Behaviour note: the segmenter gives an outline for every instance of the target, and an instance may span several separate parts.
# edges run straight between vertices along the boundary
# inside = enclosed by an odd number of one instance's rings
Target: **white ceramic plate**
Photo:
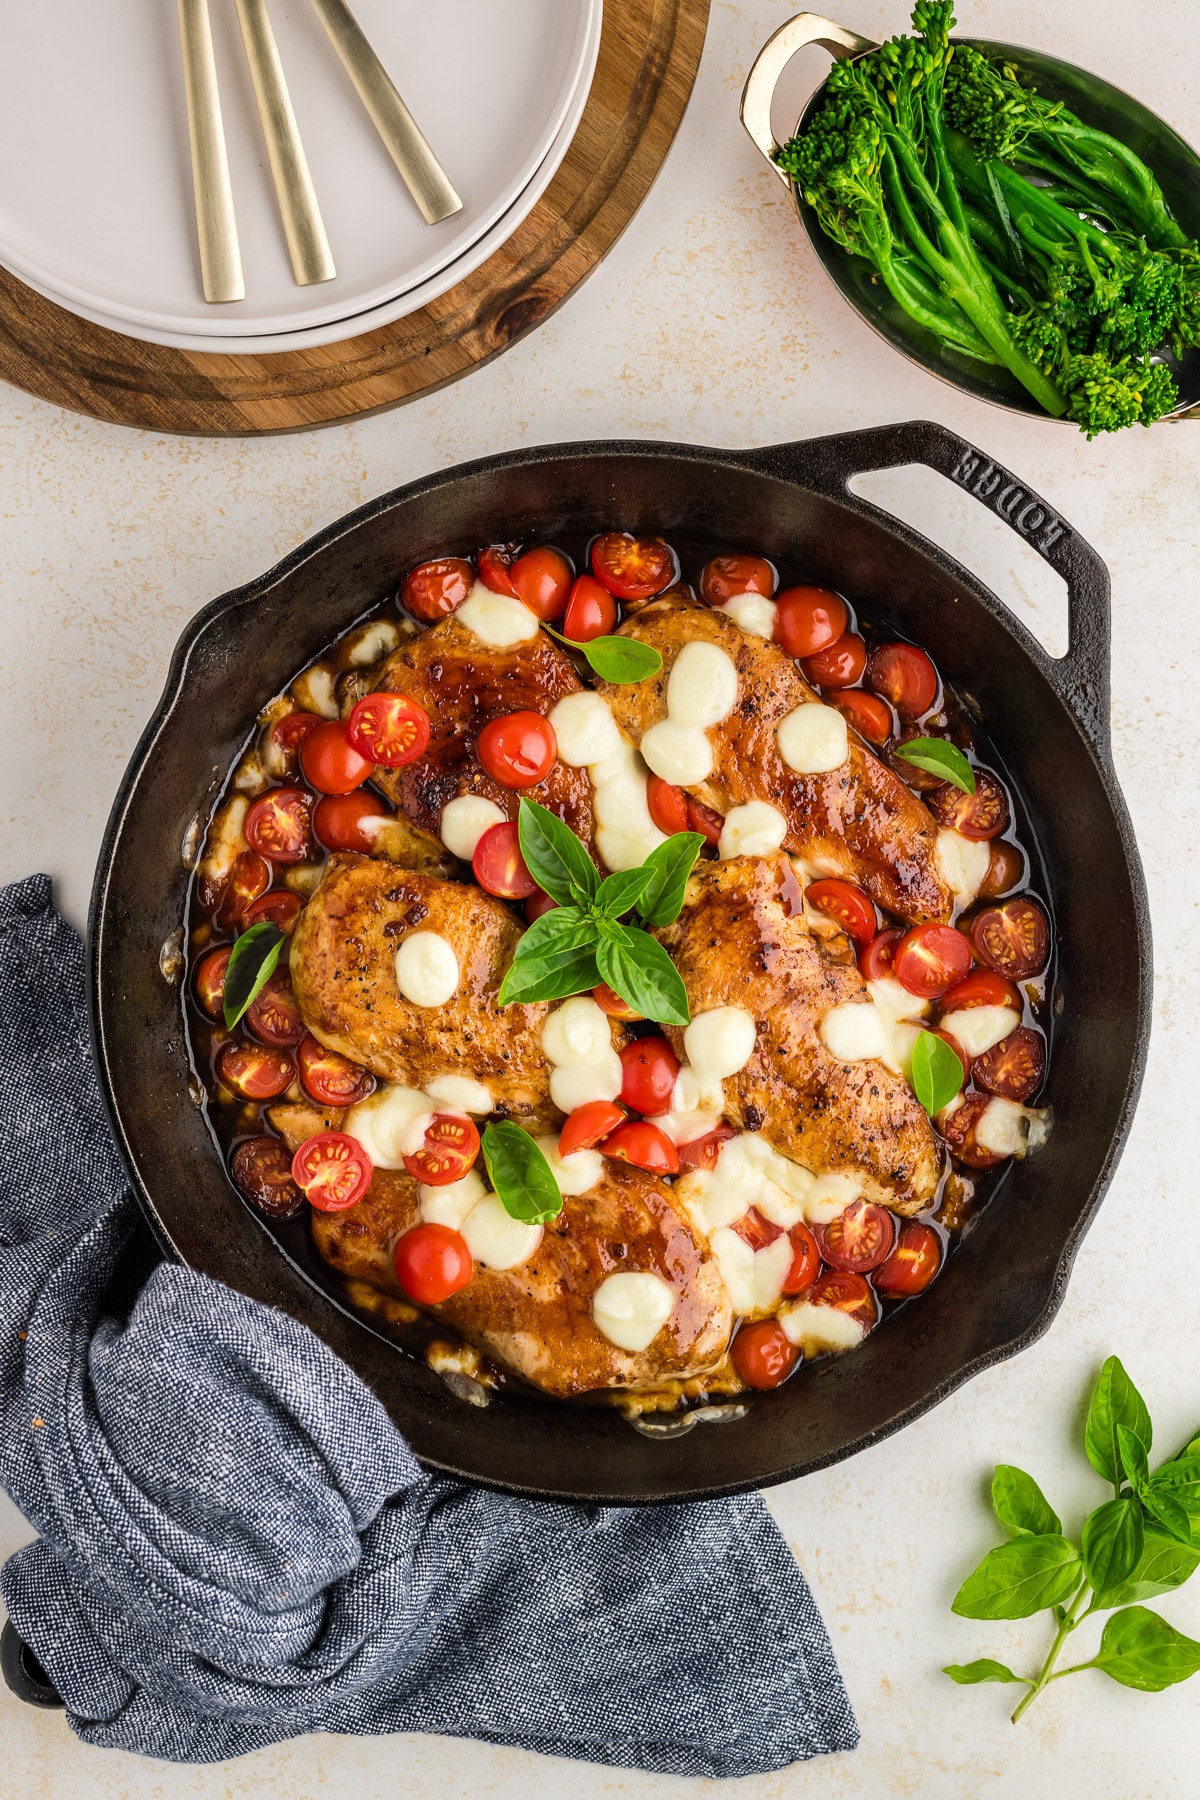
[[[293,284],[231,0],[210,0],[246,279],[246,301],[212,308],[201,299],[175,7],[159,0],[40,0],[9,11],[0,68],[0,262],[61,303],[104,315],[105,322],[214,340],[283,334],[347,321],[429,281],[464,255],[524,194],[555,143],[594,50],[602,0],[389,0],[354,0],[360,20],[465,200],[463,211],[436,227],[424,225],[306,0],[273,0],[274,24],[339,274],[333,282],[300,289]]]

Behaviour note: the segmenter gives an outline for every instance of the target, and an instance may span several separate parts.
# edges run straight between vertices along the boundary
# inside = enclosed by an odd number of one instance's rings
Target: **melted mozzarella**
[[[690,1143],[714,1130],[722,1121],[722,1112],[698,1108],[690,1110],[672,1111],[655,1116],[653,1122],[677,1146]]]
[[[494,1100],[490,1091],[485,1085],[466,1076],[447,1074],[438,1077],[427,1083],[426,1091],[431,1098],[451,1110],[477,1116],[484,1116],[494,1111]]]
[[[836,1308],[799,1299],[785,1303],[778,1315],[781,1328],[792,1343],[800,1348],[805,1358],[812,1358],[825,1353],[845,1351],[858,1347],[866,1334],[862,1323],[847,1313]]]
[[[938,833],[935,851],[935,860],[942,879],[961,903],[967,904],[975,899],[989,867],[991,852],[989,842],[972,840],[949,828],[941,828]]]
[[[739,1006],[722,1006],[697,1014],[684,1032],[684,1048],[690,1065],[698,1071],[702,1082],[722,1080],[742,1070],[753,1055],[756,1038],[755,1020],[749,1012]]]
[[[459,985],[459,964],[453,948],[444,936],[434,931],[417,931],[405,938],[396,951],[395,968],[397,983],[402,995],[415,1005],[425,1008],[442,1005],[454,995]]]
[[[798,774],[813,774],[829,772],[842,766],[850,753],[847,722],[838,709],[813,701],[796,707],[781,720],[776,731],[776,740],[782,760]]]
[[[423,1221],[439,1224],[460,1231],[467,1216],[488,1191],[479,1173],[472,1170],[458,1181],[438,1186],[420,1184],[418,1188],[420,1215]]]
[[[679,1189],[700,1229],[707,1234],[738,1222],[754,1206],[772,1223],[786,1230],[806,1215],[807,1198],[814,1179],[808,1170],[780,1154],[757,1133],[741,1133],[723,1143],[712,1171],[694,1171],[679,1183]]]
[[[559,1154],[557,1137],[553,1135],[538,1137],[536,1141],[544,1156],[563,1196],[577,1196],[587,1193],[598,1184],[604,1174],[604,1158],[598,1150],[589,1148],[572,1152],[564,1157]]]
[[[727,614],[747,633],[763,639],[773,638],[776,612],[775,602],[765,596],[751,592],[733,597],[715,610]]]
[[[468,1212],[460,1228],[474,1261],[483,1267],[503,1271],[521,1266],[533,1256],[542,1241],[543,1226],[513,1218],[495,1193],[486,1193]]]
[[[1049,1136],[1051,1121],[1049,1109],[1033,1109],[1000,1097],[992,1097],[976,1122],[974,1135],[981,1148],[995,1155],[1022,1158],[1029,1152],[1039,1149]]]
[[[621,1091],[623,1073],[619,1055],[611,1049],[592,1061],[553,1069],[550,1077],[549,1092],[554,1105],[567,1114],[594,1100],[615,1100]]]
[[[651,770],[661,778],[675,785],[688,786],[703,782],[711,775],[714,763],[712,748],[703,730],[694,726],[685,726],[668,717],[649,728],[641,740],[641,754]]]
[[[695,640],[684,645],[676,659],[668,680],[666,696],[668,718],[679,726],[705,729],[721,723],[733,709],[737,701],[738,681],[736,668],[729,654],[717,645],[701,640]]]
[[[607,1339],[619,1348],[632,1353],[644,1351],[670,1317],[674,1304],[674,1291],[661,1277],[651,1272],[629,1272],[611,1274],[597,1288],[593,1297],[592,1314],[596,1326]]]
[[[829,1010],[820,1021],[819,1034],[826,1049],[840,1062],[847,1063],[870,1059],[886,1061],[892,1058],[892,1043],[888,1022],[871,1001],[843,1003]]]
[[[654,823],[649,812],[647,796],[648,774],[646,764],[635,748],[618,734],[615,746],[600,759],[587,765],[593,789],[593,812],[597,823],[596,842],[600,857],[610,870],[616,871],[639,866],[666,838]]]
[[[541,1049],[553,1066],[549,1088],[554,1105],[567,1114],[591,1100],[614,1100],[621,1089],[623,1072],[619,1056],[612,1047],[609,1019],[590,996],[577,996],[567,1000],[546,1018],[541,1032]]]
[[[386,1084],[365,1100],[350,1108],[343,1118],[341,1130],[356,1139],[368,1153],[374,1167],[393,1169],[402,1168],[404,1156],[414,1154],[421,1148],[427,1128],[432,1121],[434,1108],[427,1093],[398,1084]]]
[[[883,977],[867,983],[868,992],[877,1010],[890,1022],[918,1019],[926,1015],[930,1002],[913,995],[894,977]]]
[[[785,1233],[757,1251],[729,1227],[721,1227],[712,1234],[710,1245],[728,1293],[733,1311],[741,1318],[773,1313],[778,1305],[793,1259],[793,1249],[789,1238]]]
[[[536,637],[540,627],[538,617],[518,599],[494,593],[477,580],[467,597],[454,616],[484,644],[492,648],[508,648]]]
[[[671,1112],[678,1114],[689,1114],[699,1110],[708,1110],[720,1115],[724,1109],[724,1093],[720,1079],[707,1075],[694,1065],[684,1064],[678,1072],[671,1096]]]
[[[953,1012],[943,1016],[940,1024],[972,1059],[981,1055],[1005,1038],[1020,1025],[1020,1017],[1014,1009],[1001,1006],[982,1006]]]
[[[249,808],[249,801],[244,795],[234,795],[224,802],[216,814],[209,831],[205,853],[200,866],[204,874],[216,884],[229,875],[236,857],[247,847],[243,829]]]
[[[487,830],[505,820],[506,815],[495,802],[481,795],[465,794],[449,802],[442,810],[439,827],[442,842],[453,855],[466,862],[471,862],[480,839]]]
[[[787,834],[787,824],[782,814],[771,804],[759,801],[735,807],[726,814],[718,845],[718,855],[723,860],[742,855],[769,855],[780,848]]]
[[[814,1178],[805,1197],[804,1216],[809,1223],[827,1223],[845,1211],[862,1193],[862,1183],[855,1177],[845,1174],[826,1174]]]
[[[595,764],[620,751],[624,740],[605,700],[592,690],[568,695],[558,702],[548,717],[556,735],[559,759],[570,766],[578,767]]]

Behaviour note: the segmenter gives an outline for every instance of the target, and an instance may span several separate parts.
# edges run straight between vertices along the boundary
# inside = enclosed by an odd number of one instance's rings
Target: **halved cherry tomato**
[[[821,587],[802,585],[786,589],[778,595],[773,635],[776,642],[794,659],[807,659],[832,648],[846,634],[849,621],[848,609],[841,597]]]
[[[553,767],[557,754],[556,734],[548,719],[533,711],[517,711],[493,719],[483,727],[478,738],[478,756],[484,768],[493,779],[505,786],[516,789],[531,787],[543,781]]]
[[[224,946],[206,952],[197,965],[194,974],[194,990],[200,1006],[209,1017],[216,1019],[221,1015],[224,998],[225,975],[232,947]]]
[[[915,996],[926,999],[939,998],[965,977],[971,966],[971,947],[962,933],[950,926],[930,922],[913,927],[904,933],[893,953],[893,973],[904,988]]]
[[[848,632],[827,648],[804,660],[803,669],[809,680],[822,688],[839,689],[851,687],[861,678],[867,659],[866,645],[860,635]]]
[[[969,925],[970,940],[977,956],[992,969],[1014,981],[1024,980],[1042,973],[1049,959],[1050,939],[1049,924],[1045,913],[1035,900],[1022,896],[985,909],[974,916]]]
[[[989,770],[975,769],[976,788],[974,794],[967,794],[950,783],[943,783],[928,794],[926,803],[940,824],[956,831],[966,838],[980,841],[999,836],[1010,824],[1010,812],[1007,794],[998,780]]]
[[[653,822],[659,830],[668,836],[684,832],[688,829],[688,801],[681,788],[654,774],[650,774],[647,781],[646,795],[648,809]]]
[[[367,821],[388,817],[388,809],[376,794],[360,791],[349,794],[324,796],[317,802],[313,815],[313,832],[319,843],[329,850],[353,851],[368,854],[374,847],[375,839]]]
[[[908,1220],[903,1223],[894,1249],[888,1257],[875,1271],[872,1279],[876,1291],[890,1298],[906,1298],[920,1293],[928,1287],[940,1269],[942,1258],[942,1243],[933,1227],[919,1221]]]
[[[972,1072],[972,1060],[955,1037],[942,1027],[932,1027],[924,1026],[923,1029],[927,1029],[949,1047],[957,1057],[961,1065],[963,1085],[970,1080]]]
[[[300,756],[301,769],[307,781],[322,794],[349,794],[364,783],[373,772],[373,763],[359,754],[350,741],[346,726],[341,720],[324,720],[307,737],[301,747]]]
[[[1045,1070],[1045,1044],[1041,1035],[1022,1025],[975,1060],[973,1075],[976,1085],[988,1093],[1018,1102],[1028,1101],[1040,1086]]]
[[[890,1253],[896,1238],[896,1217],[884,1207],[858,1199],[828,1223],[817,1225],[815,1233],[824,1261],[834,1269],[864,1274],[880,1265]]]
[[[326,1048],[310,1035],[306,1035],[299,1044],[297,1054],[300,1084],[307,1095],[320,1106],[340,1108],[355,1105],[366,1099],[375,1090],[376,1080],[373,1074],[339,1053]]]
[[[755,1205],[751,1205],[747,1212],[731,1227],[754,1251],[767,1247],[784,1235],[783,1229],[766,1218]]]
[[[370,1156],[357,1139],[345,1133],[325,1130],[301,1143],[292,1160],[292,1175],[313,1208],[326,1213],[342,1212],[357,1204],[367,1192],[373,1172]]]
[[[644,1016],[638,1012],[621,996],[606,984],[600,983],[592,990],[592,996],[601,1009],[609,1016],[628,1022],[640,1021]]]
[[[700,596],[710,605],[722,605],[732,598],[747,593],[754,593],[768,597],[774,594],[776,582],[775,572],[770,563],[761,557],[742,553],[717,556],[705,565],[699,579]]]
[[[435,1186],[447,1185],[462,1179],[474,1165],[480,1150],[480,1137],[474,1122],[464,1114],[435,1113],[425,1133],[423,1144],[417,1152],[403,1158],[405,1169],[419,1182]]]
[[[620,1097],[627,1106],[643,1115],[652,1117],[669,1111],[675,1081],[681,1065],[665,1036],[651,1035],[634,1039],[621,1050],[620,1057],[623,1073]]]
[[[558,903],[535,884],[534,891],[525,899],[525,914],[527,922],[531,924],[546,913],[554,909]]]
[[[428,746],[431,732],[431,722],[428,714],[420,704],[405,694],[374,692],[358,701],[347,720],[347,732],[351,745],[361,756],[375,764],[390,768],[405,767],[422,754]]]
[[[799,1349],[793,1345],[775,1320],[766,1319],[741,1327],[733,1341],[730,1354],[735,1371],[746,1386],[756,1390],[769,1390],[780,1386],[793,1371],[799,1358]]]
[[[540,620],[553,621],[564,612],[571,594],[573,581],[571,565],[563,554],[550,546],[539,546],[525,552],[510,566],[509,577],[518,597]]]
[[[819,1275],[808,1291],[807,1300],[814,1304],[827,1306],[846,1313],[857,1320],[868,1333],[873,1328],[879,1317],[878,1302],[870,1286],[862,1274],[850,1271],[828,1270]]]
[[[219,1051],[216,1062],[216,1070],[219,1080],[242,1098],[257,1101],[273,1099],[285,1092],[295,1078],[296,1070],[292,1057],[283,1049],[235,1039],[225,1043]]]
[[[477,562],[480,581],[491,591],[512,598],[519,598],[512,580],[511,571],[517,548],[515,543],[490,545],[478,553]]]
[[[581,574],[575,579],[562,622],[562,635],[574,642],[584,643],[611,633],[617,621],[617,604],[612,594],[591,575]]]
[[[1003,896],[1022,883],[1025,872],[1025,859],[1017,845],[1007,841],[992,842],[989,865],[979,889],[979,897],[992,898]]]
[[[311,850],[310,827],[313,798],[307,791],[299,788],[280,787],[268,791],[253,803],[246,817],[245,836],[250,847],[269,860],[281,864],[292,864],[306,859]]]
[[[600,583],[620,599],[628,601],[646,600],[662,592],[677,579],[678,565],[674,553],[662,540],[635,536],[622,532],[610,532],[597,537],[591,548],[591,565],[593,574]]]
[[[297,710],[273,722],[269,729],[270,746],[274,754],[274,766],[289,778],[294,779],[299,771],[299,753],[304,740],[321,722],[320,715]]]
[[[793,1261],[783,1284],[782,1292],[787,1296],[795,1296],[806,1292],[819,1273],[821,1261],[820,1251],[814,1234],[803,1221],[796,1223],[789,1232],[793,1250]]]
[[[431,623],[452,613],[465,601],[474,583],[474,571],[470,563],[464,559],[451,557],[432,560],[419,565],[406,575],[400,595],[401,603],[412,616],[422,622]]]
[[[1020,1013],[1022,1009],[1021,995],[1013,984],[989,969],[975,969],[942,997],[938,1007],[942,1015],[984,1006],[1009,1007]]]
[[[894,720],[890,707],[881,698],[862,689],[853,688],[832,694],[832,702],[867,741],[878,746],[886,744],[894,732]]]
[[[291,1159],[280,1140],[264,1134],[248,1139],[238,1146],[231,1160],[230,1171],[236,1186],[264,1217],[282,1222],[296,1216],[304,1207],[304,1196],[292,1178]]]
[[[247,1009],[246,1022],[253,1035],[262,1043],[291,1048],[299,1044],[307,1033],[292,987],[291,979],[286,969],[276,969]]]
[[[952,1156],[966,1165],[982,1171],[996,1167],[1006,1159],[981,1147],[976,1137],[976,1130],[979,1120],[990,1101],[990,1096],[983,1092],[969,1092],[951,1114],[939,1118],[938,1127]]]
[[[559,1156],[565,1156],[582,1149],[595,1147],[625,1121],[626,1114],[614,1102],[598,1100],[577,1107],[567,1118],[560,1133],[558,1146]]]
[[[624,1123],[602,1141],[599,1147],[604,1155],[626,1162],[653,1174],[676,1174],[680,1168],[679,1157],[675,1146],[662,1130],[648,1121],[638,1120]]]
[[[238,854],[225,881],[214,892],[207,882],[201,883],[200,902],[219,930],[230,931],[240,923],[248,906],[271,887],[272,873],[270,864],[257,852],[248,849]]]
[[[243,916],[244,925],[248,928],[256,924],[267,922],[276,924],[285,935],[290,933],[302,909],[303,903],[299,895],[286,889],[272,889],[249,905]]]
[[[472,868],[476,881],[486,892],[505,899],[529,899],[540,891],[525,862],[520,848],[518,826],[515,821],[503,821],[486,829],[478,841],[472,861]]]
[[[822,879],[809,885],[805,891],[805,898],[814,908],[832,918],[862,951],[867,951],[877,935],[877,916],[874,904],[860,888],[849,882],[838,879]]]
[[[866,679],[869,686],[892,703],[903,718],[918,719],[932,708],[937,698],[939,683],[936,667],[926,653],[909,644],[893,642],[880,645],[873,649],[867,664]]]
[[[894,927],[880,931],[860,953],[858,959],[860,970],[865,980],[871,981],[895,977],[894,960],[896,948],[905,934],[904,929]]]
[[[700,834],[704,837],[706,845],[716,847],[719,842],[724,825],[724,817],[720,813],[689,798],[687,802],[687,830]]]
[[[723,1144],[738,1134],[732,1127],[718,1126],[709,1132],[676,1147],[681,1169],[692,1169],[711,1170],[716,1164]]]
[[[474,1272],[474,1264],[466,1241],[459,1232],[440,1224],[422,1222],[403,1234],[396,1244],[393,1261],[398,1282],[411,1299],[422,1305],[434,1305],[445,1301],[468,1284]]]

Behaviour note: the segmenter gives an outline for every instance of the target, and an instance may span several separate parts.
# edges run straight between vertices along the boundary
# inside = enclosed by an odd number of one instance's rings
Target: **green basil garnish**
[[[482,1134],[481,1147],[492,1188],[511,1217],[529,1223],[543,1223],[557,1216],[562,1210],[563,1198],[546,1158],[530,1134],[510,1120],[486,1125]]]
[[[957,747],[943,739],[933,738],[916,738],[897,748],[894,755],[925,772],[937,775],[970,796],[976,792],[976,780],[970,763]]]
[[[519,806],[518,828],[521,851],[530,873],[543,889],[561,905],[572,904],[582,905],[594,900],[600,886],[600,876],[593,861],[577,836],[555,815],[538,803],[522,799]]]
[[[551,636],[584,656],[590,667],[604,680],[614,685],[633,684],[659,673],[663,665],[663,658],[658,650],[635,639],[613,635],[598,637],[586,642],[571,639],[548,626],[544,626]]]
[[[955,1051],[942,1039],[927,1031],[921,1031],[913,1049],[911,1083],[917,1098],[930,1117],[936,1115],[959,1093],[964,1081],[963,1065]]]
[[[285,934],[272,922],[261,922],[241,934],[234,944],[226,970],[224,986],[223,1013],[226,1028],[232,1030],[261,991],[277,966]]]

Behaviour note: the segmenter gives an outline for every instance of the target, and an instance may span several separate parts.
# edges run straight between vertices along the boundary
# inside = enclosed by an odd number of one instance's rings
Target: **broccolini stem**
[[[1144,234],[1158,247],[1183,246],[1188,240],[1169,210],[1157,181],[1143,160],[1117,138],[1074,121],[1048,121],[1040,127],[1040,132],[1053,140],[1083,174],[1115,192],[1150,229]]]

